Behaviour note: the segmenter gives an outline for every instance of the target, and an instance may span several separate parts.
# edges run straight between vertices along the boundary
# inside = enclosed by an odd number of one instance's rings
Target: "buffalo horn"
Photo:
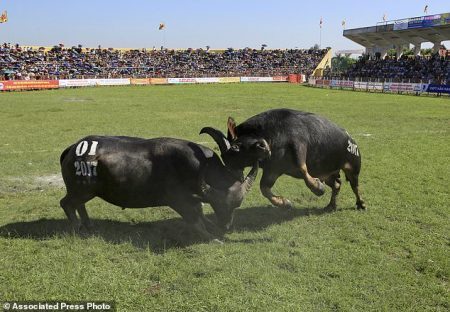
[[[205,127],[201,129],[200,134],[204,133],[208,134],[212,137],[219,147],[221,154],[225,154],[229,149],[230,148],[230,144],[228,140],[222,132],[218,130],[211,127]]]

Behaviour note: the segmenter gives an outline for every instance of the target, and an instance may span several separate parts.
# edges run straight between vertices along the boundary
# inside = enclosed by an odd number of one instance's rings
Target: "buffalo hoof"
[[[324,207],[324,211],[333,212],[331,211],[336,211],[337,209],[336,205],[334,203],[334,205],[330,203],[329,205],[328,203],[328,205]]]
[[[311,188],[311,190],[314,194],[318,196],[322,196],[325,192],[325,188],[324,185],[319,179],[315,178],[316,182],[316,186],[313,188]]]
[[[80,226],[80,230],[85,229],[83,230],[91,231],[93,230],[93,226],[91,222],[82,222]]]
[[[356,208],[359,210],[366,210],[367,208],[364,202],[362,201],[358,201],[360,202],[356,202]]]
[[[291,201],[285,198],[283,198],[283,205],[281,207],[288,209],[292,209],[293,207],[293,205]]]
[[[284,208],[288,209],[293,208],[291,201],[281,196],[275,196],[270,199],[270,200],[273,205],[280,208]]]

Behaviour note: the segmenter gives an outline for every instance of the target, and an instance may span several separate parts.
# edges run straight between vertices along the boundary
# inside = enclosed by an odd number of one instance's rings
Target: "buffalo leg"
[[[347,179],[350,182],[351,186],[356,198],[356,205],[357,209],[366,209],[366,206],[360,194],[359,187],[359,175],[354,173],[351,166],[346,165],[343,169]]]
[[[210,220],[202,213],[202,219],[205,226],[208,232],[211,233],[211,232],[217,235],[222,236],[223,236],[223,232],[215,223]]]
[[[209,233],[205,225],[203,218],[199,218],[193,223],[189,223],[190,227],[200,235],[202,239],[209,240],[213,240],[216,238],[210,233]]]
[[[281,196],[275,195],[272,193],[271,189],[280,175],[280,174],[269,173],[268,174],[269,170],[265,170],[261,179],[260,184],[260,189],[263,196],[267,198],[274,206],[281,207],[290,208],[292,207],[292,203],[287,199]]]
[[[86,210],[85,204],[81,204],[77,206],[76,210],[77,210],[81,220],[81,224],[88,230],[90,230],[92,227],[89,217]]]
[[[307,186],[315,195],[320,196],[324,194],[325,190],[324,184],[317,178],[312,177],[309,173],[308,170],[306,163],[306,154],[307,148],[304,146],[300,146],[296,149],[296,153],[297,165],[299,167],[300,175],[304,180]]]
[[[197,233],[199,234],[201,238],[207,240],[212,240],[216,238],[213,235],[207,231],[206,226],[204,222],[204,217],[202,208],[202,204],[200,201],[184,200],[180,200],[171,204],[170,207],[174,209],[178,213],[182,216],[183,220]]]
[[[336,210],[336,199],[339,193],[341,185],[341,181],[339,173],[332,175],[325,180],[326,184],[331,187],[332,191],[331,198],[329,203],[325,208],[325,210]]]
[[[76,215],[76,204],[72,198],[68,195],[67,195],[60,201],[60,205],[64,211],[71,225],[73,231],[78,231],[80,227],[80,223]]]
[[[325,188],[323,183],[317,178],[312,177],[309,173],[305,162],[302,162],[300,166],[300,171],[303,176],[305,182],[307,186],[315,195],[320,196],[324,194],[325,192]]]

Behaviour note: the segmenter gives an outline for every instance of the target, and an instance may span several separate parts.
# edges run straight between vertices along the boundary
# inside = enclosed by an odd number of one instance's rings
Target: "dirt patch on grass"
[[[11,177],[0,179],[0,194],[8,193],[12,193],[34,191],[43,191],[47,189],[54,188],[63,188],[64,184],[61,174],[53,174],[40,176],[24,177]]]
[[[83,102],[94,101],[94,99],[93,98],[89,98],[73,97],[69,97],[61,99],[65,102]]]
[[[35,181],[37,185],[48,186],[60,187],[64,186],[64,182],[62,177],[61,174],[57,173],[59,174],[55,174],[44,176],[39,176],[34,178]]]

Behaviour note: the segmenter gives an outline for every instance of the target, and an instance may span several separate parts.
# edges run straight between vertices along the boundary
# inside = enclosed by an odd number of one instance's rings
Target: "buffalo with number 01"
[[[356,205],[358,209],[365,209],[365,204],[360,194],[359,187],[359,175],[361,167],[361,156],[358,146],[348,132],[325,118],[314,114],[290,109],[274,109],[255,115],[237,126],[233,118],[229,117],[227,126],[229,131],[227,137],[220,131],[209,127],[205,127],[222,149],[222,158],[226,165],[239,170],[252,164],[248,160],[248,156],[254,143],[263,140],[267,142],[271,151],[271,156],[261,162],[263,173],[260,184],[261,193],[275,206],[286,207],[293,206],[287,198],[273,194],[271,189],[279,177],[284,174],[304,180],[308,188],[315,194],[319,196],[324,194],[324,182],[332,189],[331,200],[325,209],[336,210],[336,199],[341,186],[340,172],[342,169],[356,197]],[[231,144],[230,148],[225,148],[224,141]]]
[[[193,227],[203,237],[211,240],[214,236],[210,233],[229,229],[232,223],[234,209],[240,206],[246,193],[250,188],[257,174],[259,161],[266,158],[271,154],[267,144],[263,139],[252,147],[248,156],[253,168],[245,178],[242,169],[230,169],[224,165],[218,155],[208,148],[192,142],[173,138],[162,138],[146,139],[130,137],[104,136],[88,136],[64,150],[60,159],[62,174],[68,194],[59,202],[75,230],[80,227],[76,212],[78,212],[82,224],[89,229],[90,221],[84,204],[95,197],[99,197],[112,204],[125,208],[138,208],[160,206],[169,206],[179,213],[187,223]],[[202,214],[202,202],[210,204],[215,212],[220,229]]]

